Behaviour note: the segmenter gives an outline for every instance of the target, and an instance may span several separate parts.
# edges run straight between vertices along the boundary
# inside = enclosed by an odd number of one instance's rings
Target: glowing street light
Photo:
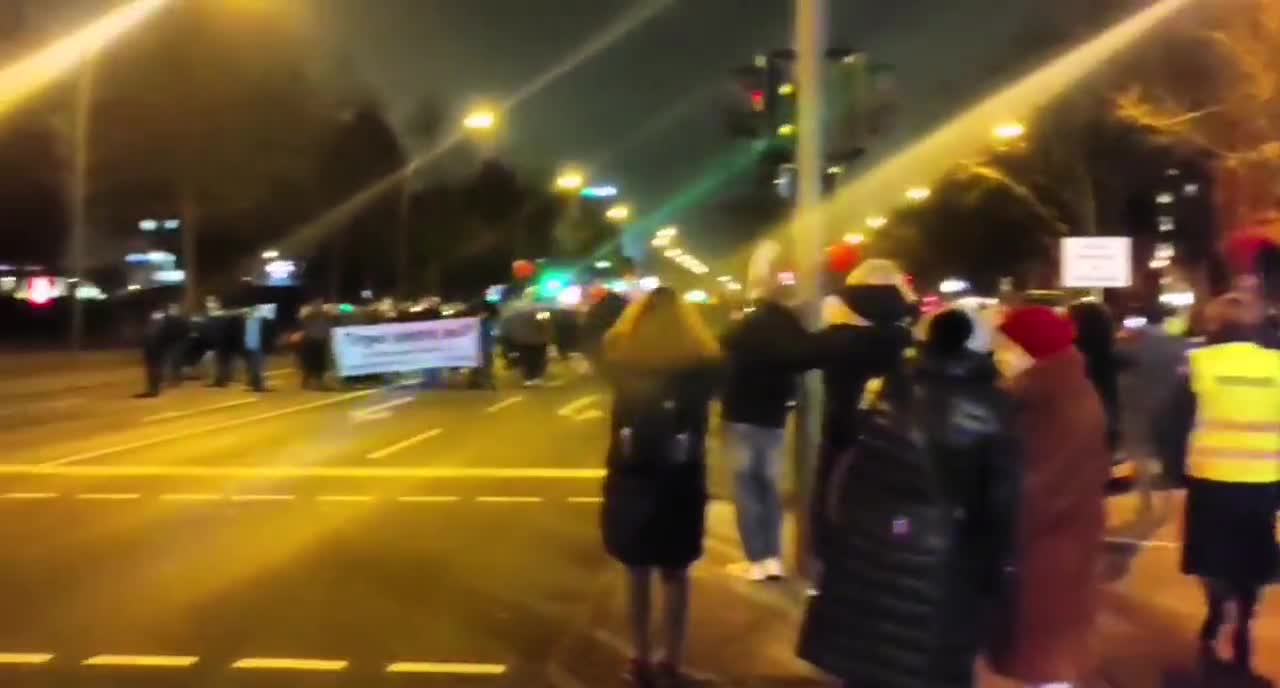
[[[273,249],[269,249],[262,252],[261,257],[264,260],[275,260],[279,258],[280,254],[278,250]]]
[[[474,110],[467,114],[463,121],[464,128],[474,131],[489,131],[495,128],[497,123],[497,114],[492,110],[485,108]]]
[[[777,128],[777,135],[784,137],[790,137],[795,135],[796,129],[795,125],[790,123],[784,123]]]
[[[929,198],[931,194],[931,190],[927,187],[921,186],[916,186],[908,189],[905,193],[906,198],[912,201],[917,202],[923,201]]]
[[[605,214],[606,218],[615,222],[624,222],[631,216],[631,210],[629,206],[625,204],[617,204],[609,207]]]
[[[1026,127],[1021,122],[1013,121],[1002,123],[993,128],[992,133],[995,138],[1001,141],[1010,141],[1018,139],[1022,137],[1026,134]]]
[[[584,174],[576,170],[567,170],[560,173],[555,180],[555,187],[560,190],[565,191],[578,191],[585,183],[585,178]]]
[[[667,249],[664,253],[665,257],[673,259],[677,259],[683,256],[685,254],[681,249],[673,248],[671,249]]]
[[[844,242],[851,245],[859,245],[865,242],[865,236],[861,233],[848,233],[843,238]]]
[[[678,228],[675,226],[667,226],[658,230],[656,236],[660,238],[669,239],[676,237],[678,234]]]
[[[880,229],[888,224],[888,218],[881,215],[866,217],[865,223],[868,228],[875,229]]]

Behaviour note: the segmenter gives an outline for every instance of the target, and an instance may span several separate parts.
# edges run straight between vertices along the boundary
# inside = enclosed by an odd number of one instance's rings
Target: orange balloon
[[[848,273],[861,262],[862,256],[859,247],[843,242],[826,247],[827,269],[834,273],[841,274]]]

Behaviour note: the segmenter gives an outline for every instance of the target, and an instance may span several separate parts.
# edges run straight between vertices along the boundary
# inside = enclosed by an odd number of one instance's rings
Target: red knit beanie
[[[1072,347],[1075,333],[1072,322],[1052,309],[1044,306],[1032,306],[1017,309],[1011,312],[1000,326],[1001,332],[1022,347],[1028,355],[1038,360],[1052,356]]]

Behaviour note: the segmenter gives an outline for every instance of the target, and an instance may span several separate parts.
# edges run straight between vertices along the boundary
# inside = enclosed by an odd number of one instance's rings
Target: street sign
[[[1121,288],[1131,286],[1133,281],[1132,242],[1131,237],[1067,237],[1060,240],[1060,280],[1063,288]]]

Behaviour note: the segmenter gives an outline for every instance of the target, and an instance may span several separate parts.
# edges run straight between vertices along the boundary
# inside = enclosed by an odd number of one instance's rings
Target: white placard
[[[444,320],[343,327],[334,328],[331,333],[331,344],[338,374],[343,377],[421,370],[432,368],[471,368],[480,366],[480,320],[475,317]]]
[[[1132,242],[1131,237],[1067,237],[1060,240],[1060,272],[1061,286],[1068,288],[1122,288],[1131,286],[1133,281]]]

